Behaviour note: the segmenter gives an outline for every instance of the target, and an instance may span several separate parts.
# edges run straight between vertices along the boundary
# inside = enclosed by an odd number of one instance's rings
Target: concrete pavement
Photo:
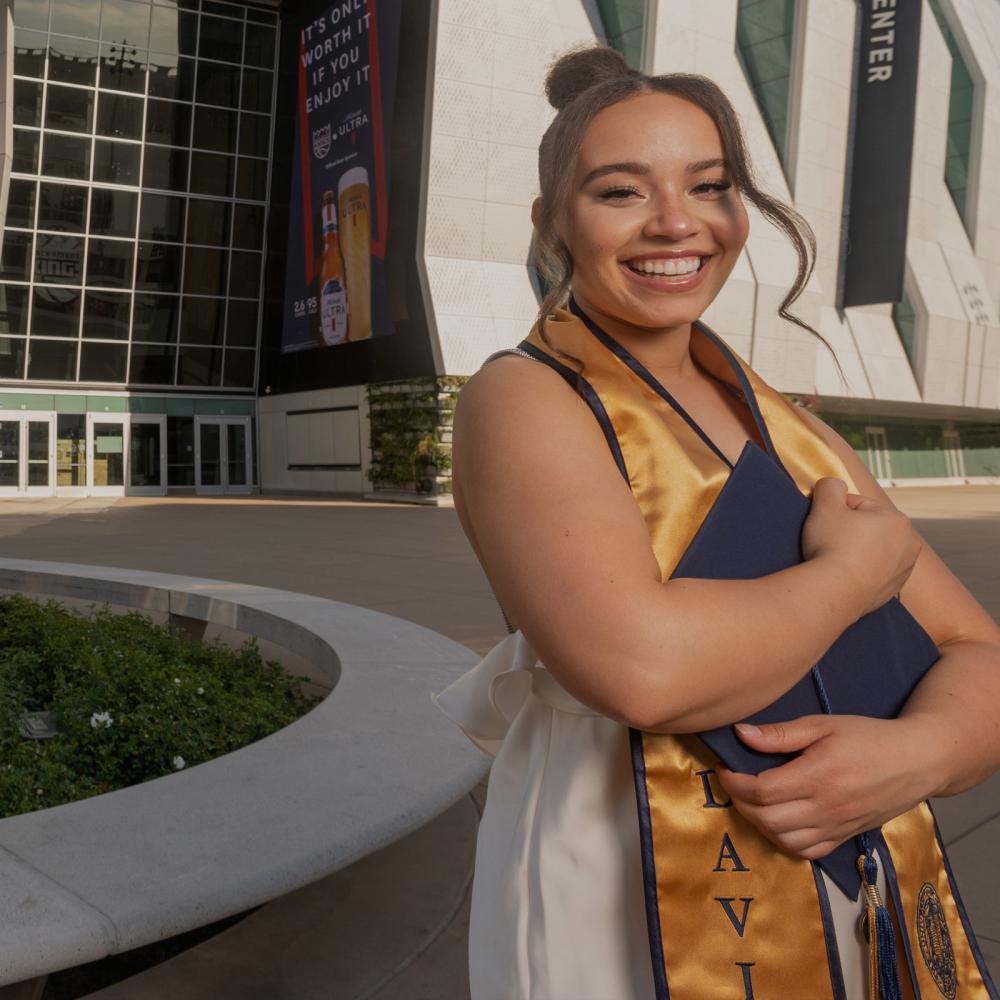
[[[342,501],[253,498],[0,500],[0,544],[6,556],[139,568],[220,578],[317,594],[391,613],[435,629],[484,654],[506,631],[488,585],[465,539],[453,509]],[[478,811],[484,798],[481,788],[422,830],[347,870],[265,906],[215,938],[124,983],[91,994],[92,1000],[314,1000],[459,1000],[467,996],[465,950],[468,891]],[[930,488],[894,489],[892,497],[975,596],[1000,621],[1000,487]],[[982,945],[997,976],[1000,967],[1000,779],[994,779],[970,793],[941,803],[937,809],[958,877]]]

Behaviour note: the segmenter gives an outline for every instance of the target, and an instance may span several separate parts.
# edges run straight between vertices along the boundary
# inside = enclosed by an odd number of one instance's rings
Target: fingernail
[[[758,737],[762,735],[762,731],[758,726],[747,723],[739,723],[734,727],[742,737],[743,736]]]

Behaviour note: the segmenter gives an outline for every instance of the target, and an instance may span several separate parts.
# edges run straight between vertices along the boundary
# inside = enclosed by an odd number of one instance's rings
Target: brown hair
[[[550,287],[543,297],[537,319],[540,336],[558,353],[582,365],[582,361],[552,345],[545,334],[545,320],[554,308],[565,301],[573,273],[573,258],[555,230],[555,221],[570,199],[575,163],[587,128],[599,111],[635,95],[656,92],[675,95],[705,110],[718,129],[727,166],[735,189],[788,237],[797,252],[798,268],[795,281],[778,308],[779,316],[809,331],[823,342],[841,367],[829,343],[814,328],[789,312],[789,306],[802,294],[815,265],[816,241],[809,224],[794,209],[759,189],[737,115],[727,97],[715,83],[703,76],[678,73],[651,76],[630,68],[621,54],[612,48],[598,45],[570,51],[557,59],[549,69],[545,84],[547,98],[557,113],[541,139],[538,155],[541,206],[533,240],[533,255],[541,276]]]

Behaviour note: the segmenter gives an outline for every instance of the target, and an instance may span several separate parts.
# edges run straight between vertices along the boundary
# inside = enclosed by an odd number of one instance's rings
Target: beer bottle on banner
[[[348,305],[345,287],[344,266],[339,246],[336,204],[333,191],[325,191],[323,199],[323,229],[324,243],[323,260],[320,276],[320,299],[321,333],[324,344],[333,345],[346,341],[347,331]]]

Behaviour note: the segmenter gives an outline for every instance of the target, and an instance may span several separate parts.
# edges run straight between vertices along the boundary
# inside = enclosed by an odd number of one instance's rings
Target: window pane
[[[195,122],[192,143],[193,147],[232,153],[235,149],[237,117],[234,112],[221,109],[200,107],[195,110]]]
[[[262,255],[258,253],[234,251],[231,256],[231,268],[229,290],[229,294],[243,298],[256,297],[260,292],[260,271]]]
[[[246,155],[267,157],[269,150],[270,128],[270,118],[266,116],[245,113],[240,116],[240,126],[239,153]]]
[[[258,303],[254,301],[230,300],[228,306],[226,329],[226,346],[256,347],[257,332]]]
[[[185,150],[148,145],[145,150],[143,169],[143,187],[183,191],[187,189],[188,154]]]
[[[180,310],[180,298],[176,296],[136,295],[133,331],[133,340],[171,343],[177,341],[177,329]]]
[[[83,233],[87,211],[87,200],[88,190],[85,186],[54,183],[41,183],[40,187],[38,219],[38,228]]]
[[[31,334],[37,334],[76,338],[79,332],[80,302],[81,296],[78,290],[59,288],[37,288],[33,290],[31,325]]]
[[[243,40],[243,24],[238,21],[212,17],[202,16],[200,28],[199,57],[203,58],[239,63],[241,59]]]
[[[47,35],[18,28],[15,33],[14,74],[41,78],[44,74]]]
[[[30,281],[32,242],[32,233],[6,230],[3,237],[2,250],[0,250],[0,278],[18,281]]]
[[[79,485],[86,485],[86,414],[57,414],[56,424],[57,432],[56,450],[57,472],[57,486]]]
[[[188,215],[187,242],[220,246],[228,245],[230,203],[193,198],[189,200]]]
[[[89,178],[91,140],[87,138],[77,138],[63,135],[47,134],[44,142],[41,172],[46,175],[85,180]]]
[[[240,71],[238,67],[208,62],[199,62],[198,69],[196,99],[199,103],[232,107],[236,106],[240,83]]]
[[[182,253],[182,247],[168,244],[139,242],[136,276],[136,289],[140,288],[170,292],[178,292],[180,288],[180,280]]]
[[[267,68],[272,68],[274,64],[275,38],[275,29],[255,24],[247,24],[246,29],[246,35],[244,53],[244,61],[249,65]]]
[[[131,237],[135,236],[138,196],[137,192],[93,188],[91,196],[90,227],[91,234]]]
[[[32,181],[12,179],[9,186],[8,204],[6,221],[8,225],[30,228],[35,227],[35,211],[36,183]]]
[[[265,24],[274,24],[276,21],[276,16],[272,13],[261,9],[251,8],[247,8],[246,14],[249,21],[254,21]]]
[[[234,157],[219,154],[192,152],[191,159],[190,189],[192,193],[230,196],[232,192]]]
[[[191,122],[191,108],[187,105],[171,102],[150,100],[147,105],[146,138],[147,142],[179,146],[188,146],[190,142]]]
[[[40,134],[19,129],[15,129],[13,133],[13,150],[12,167],[13,171],[25,173],[38,173],[38,158]]]
[[[167,421],[168,486],[191,486],[195,485],[194,466],[194,417],[176,417],[168,416]]]
[[[242,79],[242,98],[241,105],[243,109],[268,114],[270,113],[273,88],[273,74],[267,71],[244,68]]]
[[[28,329],[28,301],[29,291],[26,286],[0,284],[0,333],[9,334],[26,334]]]
[[[87,266],[87,284],[123,288],[131,288],[134,249],[131,241],[91,239],[89,243]]]
[[[85,3],[74,3],[57,0],[54,5],[55,9],[51,18],[50,29],[75,38],[90,39],[96,40],[98,36],[99,23],[97,5]]]
[[[226,350],[223,385],[229,387],[253,387],[256,366],[255,364],[256,352],[251,350]]]
[[[207,345],[221,345],[223,341],[223,325],[225,306],[225,299],[191,298],[185,297],[182,302],[180,332],[181,343],[193,343]]]
[[[134,3],[129,0],[102,0],[101,13],[101,40],[143,48],[148,45],[150,15],[150,7],[148,3]]]
[[[135,144],[97,139],[94,148],[94,182],[100,182],[137,185],[139,180],[140,147]]]
[[[142,135],[143,101],[139,98],[103,92],[100,95],[97,126],[97,134],[130,139],[140,139]]]
[[[90,133],[92,127],[94,93],[88,90],[50,85],[48,89],[45,120],[46,127],[58,130]]]
[[[181,197],[143,193],[139,232],[140,238],[162,241],[180,242],[183,236],[185,199]]]
[[[126,345],[83,342],[80,364],[80,381],[125,383],[125,379],[128,349]]]
[[[149,77],[148,92],[150,96],[166,98],[189,102],[193,99],[195,68],[195,63],[193,59],[151,52],[149,58]]]
[[[236,197],[249,200],[260,201],[266,201],[267,164],[265,161],[240,158],[238,162]]]
[[[43,381],[75,381],[78,345],[77,341],[44,340],[32,339],[30,345],[27,379]]]
[[[18,0],[13,9],[14,21],[15,25],[20,28],[29,28],[48,31],[49,7],[49,0]]]
[[[250,249],[262,249],[263,237],[264,207],[256,205],[236,204],[234,210],[233,245],[239,247]]]
[[[97,291],[86,291],[84,297],[82,333],[84,338],[127,340],[129,335],[131,295],[127,293],[121,293]]]
[[[35,281],[56,284],[79,285],[82,279],[82,273],[84,242],[82,238],[68,235],[38,233],[36,237],[35,264]],[[53,290],[52,295],[75,296],[79,294],[68,290],[57,292]]]
[[[151,344],[132,343],[129,382],[134,383],[173,385],[176,350],[176,346]],[[172,481],[170,485],[179,485]]]
[[[221,384],[222,348],[193,347],[185,347],[181,349],[178,376],[178,385],[194,385],[217,386]]]
[[[104,42],[101,46],[101,53],[99,85],[101,89],[123,91],[140,94],[145,92],[147,54],[146,49],[117,43]]]
[[[9,379],[24,379],[27,340],[23,338],[12,338],[2,337],[0,341],[0,378]]]
[[[49,63],[48,72],[49,80],[91,86],[95,84],[98,57],[98,46],[96,41],[88,41],[77,38],[53,35],[49,42]],[[56,24],[62,29],[61,10],[56,15]]]
[[[152,20],[149,44],[149,48],[168,54],[182,54],[194,55],[196,50],[198,18],[196,14],[170,9],[164,7],[154,6],[152,10]]]
[[[21,80],[14,80],[14,124],[32,126],[37,127],[41,125],[41,102],[42,88],[41,83]]]
[[[197,247],[188,247],[184,280],[184,291],[194,294],[207,295],[225,295],[227,253],[223,251]]]

